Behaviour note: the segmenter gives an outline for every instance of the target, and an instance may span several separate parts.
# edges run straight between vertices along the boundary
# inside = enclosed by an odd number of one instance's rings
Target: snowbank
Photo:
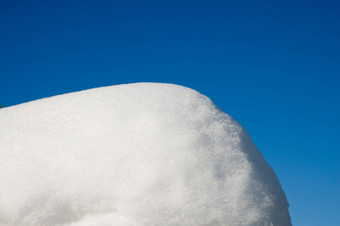
[[[94,89],[47,98],[0,110],[0,225],[64,225],[81,226],[85,225],[144,226],[190,226],[291,225],[286,198],[277,178],[240,124],[219,109],[206,97],[191,89],[175,85],[147,83],[140,83]]]

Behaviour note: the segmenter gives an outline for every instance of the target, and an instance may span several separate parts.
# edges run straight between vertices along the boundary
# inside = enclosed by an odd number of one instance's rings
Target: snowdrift
[[[66,225],[79,226],[83,225],[146,226],[222,226],[253,225],[264,226],[291,225],[286,198],[277,178],[240,124],[216,107],[210,99],[191,89],[176,85],[147,83],[138,83],[100,88],[62,95],[30,102],[0,110],[0,225]]]

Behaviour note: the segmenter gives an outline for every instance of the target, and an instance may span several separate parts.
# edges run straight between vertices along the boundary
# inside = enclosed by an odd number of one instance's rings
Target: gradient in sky
[[[340,158],[339,136],[340,118],[340,3],[336,1],[301,1],[297,0],[259,1],[242,0],[236,1],[179,1],[88,0],[80,1],[20,1],[0,0],[0,105],[9,106],[45,97],[96,87],[136,82],[162,82],[179,84],[193,88],[208,96],[222,109],[243,125],[278,176],[288,198],[293,225],[317,226],[334,226],[339,224]]]

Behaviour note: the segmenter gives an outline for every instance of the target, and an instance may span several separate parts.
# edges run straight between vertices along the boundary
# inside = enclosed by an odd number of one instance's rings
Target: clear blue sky
[[[293,225],[315,226],[339,226],[340,200],[339,134],[340,118],[340,3],[333,1],[268,0],[264,1],[245,0],[225,1],[174,0],[140,1],[126,0],[38,1],[0,0],[0,105],[9,106],[49,96],[96,87],[135,82],[162,82],[179,84],[193,88],[210,97],[217,105],[243,125],[278,176],[289,201]]]

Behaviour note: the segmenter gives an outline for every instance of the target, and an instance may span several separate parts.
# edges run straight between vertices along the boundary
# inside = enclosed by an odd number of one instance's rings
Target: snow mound
[[[291,225],[286,197],[275,174],[259,152],[242,126],[214,105],[210,99],[191,89],[176,85],[148,83],[139,83],[93,89],[34,101],[0,110],[0,225],[47,225],[94,226],[98,225],[131,226],[186,226]]]

